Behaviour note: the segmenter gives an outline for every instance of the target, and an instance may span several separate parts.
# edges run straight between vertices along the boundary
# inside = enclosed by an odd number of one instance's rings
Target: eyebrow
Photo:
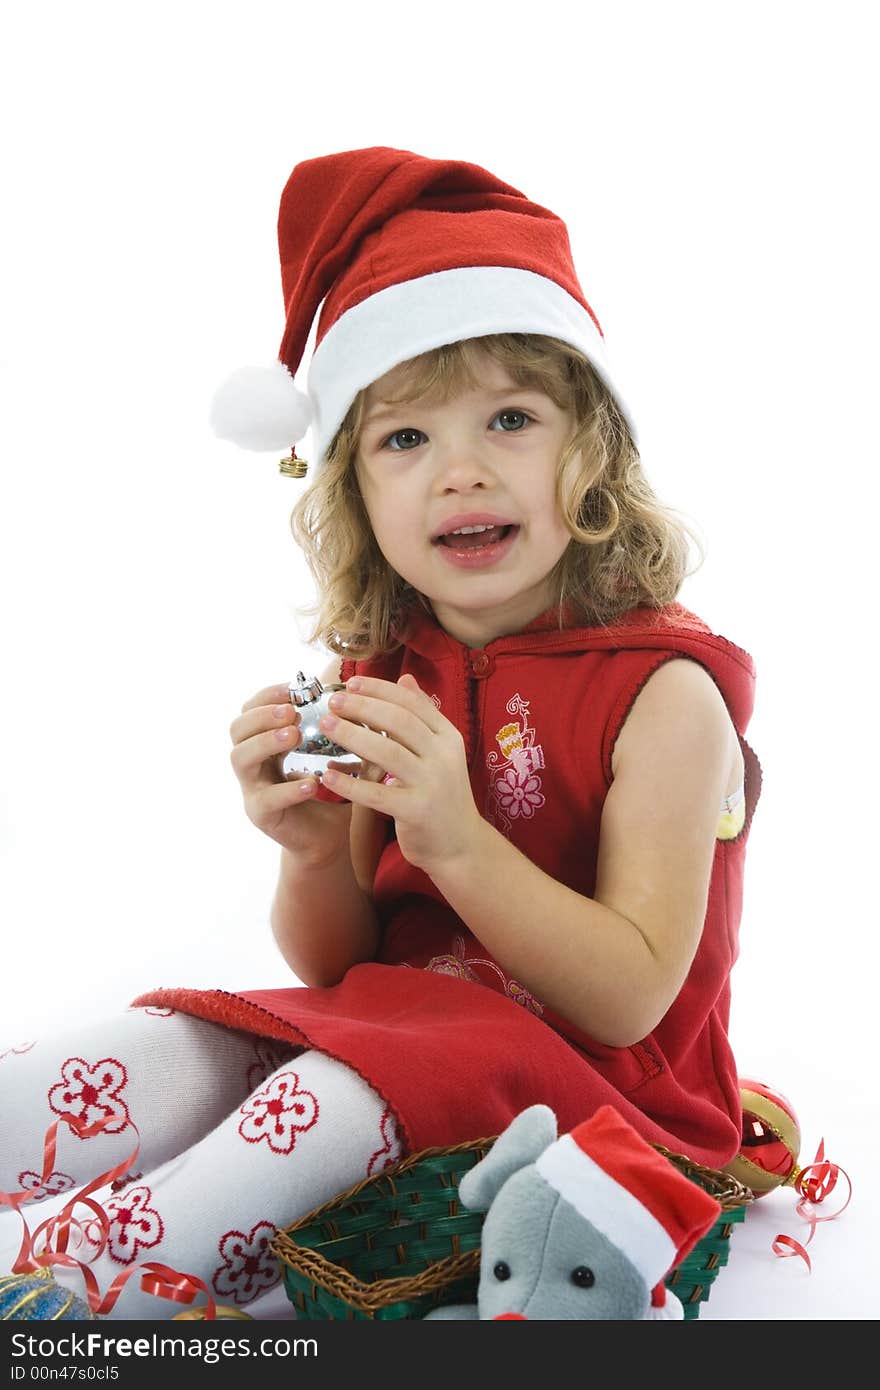
[[[419,405],[417,401],[403,402],[388,406],[385,410],[371,409],[364,420],[364,427],[397,417],[413,408],[425,409]],[[498,389],[486,392],[487,397],[491,400],[501,399],[516,394],[524,395],[528,394],[547,396],[539,387],[523,387],[513,384]]]

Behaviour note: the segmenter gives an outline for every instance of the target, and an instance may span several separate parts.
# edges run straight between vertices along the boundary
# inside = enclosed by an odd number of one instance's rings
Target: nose
[[[478,445],[472,440],[458,440],[444,445],[438,452],[436,472],[436,487],[441,494],[466,493],[475,489],[484,489],[493,483],[493,474],[490,462],[484,458]]]

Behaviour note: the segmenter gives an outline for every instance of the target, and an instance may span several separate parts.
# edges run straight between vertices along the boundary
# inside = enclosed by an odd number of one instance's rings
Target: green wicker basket
[[[448,1303],[476,1302],[483,1214],[461,1207],[456,1193],[461,1176],[488,1152],[495,1140],[490,1137],[454,1147],[421,1150],[367,1179],[277,1233],[269,1247],[281,1263],[286,1292],[299,1317],[312,1320],[394,1320],[423,1318],[431,1308]],[[666,1280],[682,1303],[686,1320],[696,1318],[721,1268],[728,1262],[732,1227],[742,1220],[754,1194],[731,1175],[694,1163],[657,1145],[660,1152],[719,1201],[722,1211],[717,1222]]]

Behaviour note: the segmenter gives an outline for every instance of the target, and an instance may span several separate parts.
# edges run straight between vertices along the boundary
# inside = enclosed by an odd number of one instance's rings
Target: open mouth
[[[435,538],[433,543],[459,551],[484,549],[501,543],[519,529],[516,525],[478,525],[447,533]]]

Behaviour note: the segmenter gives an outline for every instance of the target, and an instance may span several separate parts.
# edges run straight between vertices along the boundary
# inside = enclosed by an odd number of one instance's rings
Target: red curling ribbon
[[[831,1162],[825,1158],[823,1137],[819,1142],[813,1162],[796,1172],[793,1182],[801,1197],[795,1209],[798,1216],[808,1222],[810,1229],[805,1241],[801,1243],[791,1236],[781,1233],[776,1236],[771,1248],[776,1255],[784,1258],[796,1255],[802,1258],[811,1273],[812,1269],[811,1259],[805,1247],[811,1242],[819,1224],[837,1219],[849,1204],[852,1197],[852,1184],[848,1174],[840,1165]],[[826,1198],[836,1187],[840,1176],[845,1180],[848,1190],[846,1199],[837,1210],[826,1215],[815,1215],[812,1209]]]
[[[121,1162],[92,1180],[68,1201],[59,1213],[43,1222],[31,1233],[21,1207],[33,1194],[33,1188],[7,1193],[0,1190],[0,1203],[18,1211],[23,1223],[22,1242],[11,1273],[30,1273],[42,1267],[60,1266],[78,1268],[86,1287],[88,1303],[94,1316],[103,1316],[112,1309],[129,1278],[140,1270],[142,1292],[185,1304],[192,1303],[200,1290],[207,1295],[205,1319],[216,1319],[216,1305],[209,1289],[197,1276],[181,1273],[162,1263],[150,1261],[129,1265],[116,1276],[103,1298],[94,1273],[88,1266],[102,1254],[109,1238],[110,1223],[104,1208],[89,1195],[106,1183],[115,1181],[129,1171],[139,1151],[139,1137],[133,1151]],[[64,1122],[82,1138],[87,1138],[101,1131],[115,1117],[107,1116],[89,1126],[73,1113],[65,1113],[48,1127],[44,1140],[43,1162],[39,1185],[45,1184],[54,1169],[59,1124]],[[80,1203],[90,1209],[101,1232],[89,1261],[78,1260],[67,1252],[72,1228],[83,1236],[83,1223],[72,1214]],[[38,1254],[35,1245],[42,1234],[45,1244]],[[129,1119],[131,1126],[138,1135],[137,1126]]]

